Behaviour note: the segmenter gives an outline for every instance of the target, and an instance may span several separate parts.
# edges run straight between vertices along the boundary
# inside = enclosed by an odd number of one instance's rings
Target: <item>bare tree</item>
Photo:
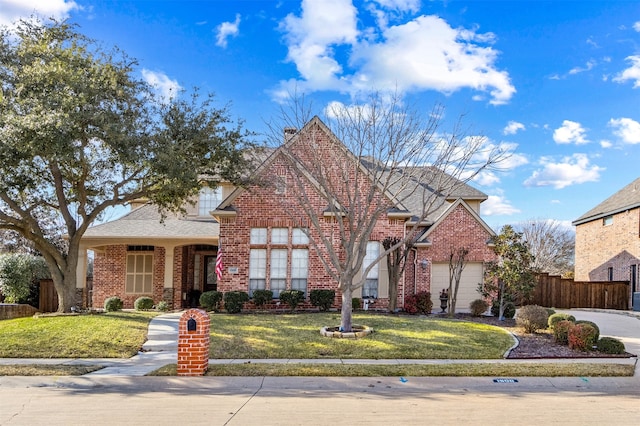
[[[452,317],[455,315],[458,292],[462,273],[467,263],[467,256],[469,253],[469,249],[464,247],[457,248],[451,247],[451,250],[449,258],[449,288],[448,292],[449,296],[448,303],[448,316]]]
[[[366,103],[349,106],[334,104],[326,108],[324,120],[311,119],[310,109],[303,99],[294,98],[288,108],[283,107],[279,123],[269,123],[272,142],[280,146],[283,132],[290,135],[287,142],[279,148],[294,181],[288,185],[293,205],[287,207],[293,218],[308,228],[310,246],[315,249],[328,275],[337,282],[342,297],[341,326],[344,331],[352,330],[352,297],[355,290],[364,286],[369,272],[391,253],[415,240],[428,226],[427,219],[436,211],[445,207],[462,187],[481,172],[493,167],[508,155],[498,147],[489,145],[484,137],[468,135],[462,125],[462,116],[448,133],[442,130],[444,109],[441,105],[425,112],[410,108],[397,97],[373,94]],[[378,249],[376,258],[365,261],[370,241],[382,241],[389,233],[389,226],[401,237],[390,244]]]
[[[572,230],[565,226],[559,221],[547,219],[531,219],[513,226],[516,230],[522,233],[523,239],[527,244],[530,252],[534,257],[531,267],[537,272],[544,272],[554,275],[568,276],[573,272],[574,266],[575,234]]]

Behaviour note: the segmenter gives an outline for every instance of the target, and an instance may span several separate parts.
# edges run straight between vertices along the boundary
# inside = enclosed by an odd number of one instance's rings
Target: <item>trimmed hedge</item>
[[[232,291],[224,293],[223,297],[225,310],[229,313],[240,313],[242,310],[243,304],[250,300],[248,293],[243,291]]]
[[[208,311],[218,311],[220,303],[223,298],[223,293],[216,291],[206,291],[201,294],[199,299],[199,303],[201,307]]]
[[[548,319],[548,324],[549,328],[553,330],[558,322],[565,320],[569,321],[573,323],[576,321],[574,316],[570,314],[560,313],[555,313],[551,315],[550,315]]]
[[[146,296],[142,296],[142,297],[137,298],[134,303],[134,306],[135,310],[140,311],[149,310],[153,309],[154,303],[152,298]]]
[[[625,348],[624,344],[620,340],[610,337],[603,337],[598,340],[597,345],[597,350],[603,353],[610,354],[625,354]]]
[[[522,307],[521,307],[516,316],[516,324],[524,329],[525,333],[534,333],[538,330],[547,328],[548,320],[548,313],[546,308],[536,305],[527,305]]]
[[[107,312],[113,312],[117,311],[122,310],[123,306],[123,302],[120,298],[116,296],[112,296],[112,297],[107,298],[104,303],[104,310]]]
[[[273,296],[273,292],[270,290],[265,290],[258,289],[253,291],[253,302],[257,307],[261,307],[268,303],[272,302]]]
[[[470,303],[470,311],[472,315],[472,316],[477,317],[481,316],[488,309],[489,305],[485,300],[481,299],[476,299]]]
[[[304,301],[305,297],[303,292],[299,290],[285,290],[280,292],[279,299],[283,302],[287,304],[292,312],[295,311],[298,304]]]
[[[431,293],[426,291],[422,291],[412,295],[410,295],[405,298],[405,306],[404,308],[407,313],[414,314],[418,313],[420,314],[427,315],[431,314],[433,305],[431,298]]]
[[[315,289],[310,291],[310,303],[314,306],[318,307],[320,311],[328,311],[333,304],[335,297],[335,291],[327,289]]]

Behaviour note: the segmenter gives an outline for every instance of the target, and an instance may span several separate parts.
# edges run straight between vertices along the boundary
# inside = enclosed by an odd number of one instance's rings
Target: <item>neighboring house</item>
[[[631,292],[639,292],[638,279],[640,260],[640,177],[572,222],[576,229],[575,256],[575,281],[629,281],[631,285]]]
[[[223,187],[213,197],[207,189],[185,217],[169,216],[162,224],[156,209],[150,204],[134,206],[129,214],[120,219],[90,228],[82,240],[83,248],[95,251],[92,305],[100,308],[107,297],[117,295],[123,299],[126,307],[132,307],[134,300],[143,295],[172,302],[174,308],[192,306],[198,302],[193,298],[201,292],[214,289],[223,292],[239,290],[251,293],[257,289],[271,289],[276,300],[283,289],[300,289],[307,295],[314,289],[337,289],[337,283],[329,277],[318,253],[309,241],[309,221],[299,210],[289,208],[295,203],[292,170],[305,178],[310,188],[314,188],[313,181],[304,170],[288,168],[281,148],[273,152],[256,172],[261,182],[271,182],[244,188]],[[403,308],[405,296],[421,291],[431,291],[435,311],[439,306],[438,293],[449,286],[449,257],[453,249],[464,247],[469,249],[468,262],[463,272],[458,298],[458,308],[465,311],[471,301],[478,298],[477,287],[483,280],[484,264],[496,258],[488,240],[495,234],[480,217],[480,204],[488,198],[485,194],[465,184],[460,184],[455,193],[445,199],[441,197],[439,206],[430,217],[420,223],[421,231],[398,291],[398,307]],[[387,237],[402,236],[414,217],[410,202],[391,210],[388,215],[378,220],[367,247],[367,264],[380,253],[382,240]],[[365,285],[353,296],[365,298],[369,309],[385,309],[388,303],[388,280],[385,260],[368,274]],[[321,120],[315,116],[301,131],[286,129],[286,145],[291,149],[309,130],[323,135],[316,142],[337,140]],[[215,275],[215,257],[220,249],[225,268],[219,281]],[[325,215],[323,227],[329,233],[337,227],[335,216]],[[317,206],[321,213],[326,205],[318,195]],[[340,305],[340,294],[336,295],[335,307]],[[434,175],[447,176],[433,170]],[[312,306],[306,301],[303,308]]]

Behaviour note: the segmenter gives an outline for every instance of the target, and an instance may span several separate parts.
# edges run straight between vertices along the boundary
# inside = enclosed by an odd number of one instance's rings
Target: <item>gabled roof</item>
[[[627,210],[640,207],[640,178],[638,178],[590,210],[571,223],[575,226],[595,220]]]
[[[445,208],[441,215],[437,219],[420,237],[416,243],[416,245],[426,244],[430,244],[429,237],[432,232],[444,221],[446,217],[456,209],[456,207],[461,206],[467,210],[472,216],[487,232],[491,236],[497,235],[495,233],[477,213],[463,199],[460,198]]]
[[[209,241],[219,237],[219,223],[212,218],[202,219],[189,218],[176,214],[168,213],[163,222],[161,215],[156,206],[148,203],[133,210],[121,218],[88,228],[84,235],[82,240],[113,239],[117,238],[164,239],[174,239],[179,240],[183,239]]]
[[[425,191],[434,193],[436,197],[432,205],[430,214],[426,221],[432,222],[442,215],[449,205],[447,202],[460,198],[467,200],[478,200],[482,202],[488,198],[486,194],[449,175],[434,167],[414,167],[395,168],[392,172],[417,177],[412,180],[414,186],[406,185],[401,188],[389,188],[386,195],[395,204],[395,208],[391,209],[390,213],[410,217],[420,216],[424,205],[423,195]],[[319,117],[315,116],[303,128],[294,133],[288,132],[285,143],[275,150],[255,172],[256,176],[268,168],[275,160],[279,154],[296,142],[300,135],[312,126],[316,125],[344,150],[345,154],[355,159],[354,155],[347,148],[333,133]],[[246,189],[238,188],[227,197],[213,214],[220,217],[235,214],[232,204],[235,200]],[[364,173],[371,175],[374,170],[378,168],[377,172],[388,173],[385,166],[366,158],[361,158],[358,165]],[[315,180],[311,174],[305,172],[302,165],[298,164],[298,170],[305,175],[312,185],[321,190],[320,185]],[[439,192],[445,187],[454,189],[450,193],[444,194]],[[435,188],[429,185],[435,182],[442,183]],[[391,192],[401,195],[399,200]]]

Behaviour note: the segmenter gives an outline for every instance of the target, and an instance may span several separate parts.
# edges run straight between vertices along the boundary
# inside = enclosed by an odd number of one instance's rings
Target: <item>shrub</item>
[[[594,342],[598,342],[598,341],[600,337],[600,330],[596,323],[590,321],[584,320],[578,320],[574,322],[576,325],[579,324],[587,324],[593,327],[596,333],[594,338]]]
[[[285,290],[280,292],[280,297],[279,297],[281,301],[287,304],[292,312],[296,309],[297,305],[303,301],[304,301],[304,292],[299,290]]]
[[[405,311],[412,314],[418,313],[422,314],[427,315],[431,314],[433,304],[431,300],[431,296],[430,292],[424,291],[405,297]]]
[[[321,311],[328,311],[333,304],[335,297],[335,291],[327,289],[315,289],[310,291],[310,302],[313,306],[317,306]]]
[[[199,300],[199,305],[208,311],[218,311],[220,303],[223,297],[223,293],[216,291],[206,291],[201,294]]]
[[[243,304],[250,300],[248,293],[243,291],[232,291],[224,293],[223,297],[225,310],[229,313],[238,313],[242,311]]]
[[[121,310],[123,307],[123,302],[120,298],[116,296],[112,296],[112,297],[107,298],[104,303],[104,310],[107,312],[113,312]]]
[[[521,307],[516,316],[516,324],[524,329],[525,333],[534,333],[538,330],[547,328],[548,320],[548,313],[546,308],[536,305],[527,305],[522,307]]]
[[[587,324],[575,324],[569,331],[568,338],[568,342],[569,348],[584,351],[592,350],[595,343],[596,342],[594,338],[596,333],[596,331],[591,325]]]
[[[548,319],[548,324],[549,328],[553,330],[555,326],[556,323],[565,320],[567,320],[573,323],[575,323],[575,318],[573,315],[561,313],[555,313],[551,315],[550,315]]]
[[[619,340],[611,337],[601,337],[597,342],[597,350],[603,353],[610,354],[625,354],[625,347],[623,343]]]
[[[256,306],[261,307],[268,303],[272,301],[273,297],[273,292],[270,290],[263,290],[259,289],[257,290],[253,290],[253,301]]]
[[[361,303],[361,299],[359,298],[352,298],[352,308],[353,310],[357,310],[361,309],[362,304]]]
[[[516,311],[515,305],[511,302],[505,302],[504,307],[504,316],[506,319],[510,319],[514,318]],[[496,317],[499,317],[500,303],[498,299],[493,301],[491,309],[491,314]]]
[[[142,297],[137,298],[134,303],[134,306],[135,310],[140,311],[145,310],[149,310],[153,308],[154,303],[152,298],[146,296],[142,296]]]
[[[555,341],[558,343],[568,345],[568,337],[569,331],[576,325],[572,321],[566,320],[561,320],[556,322],[553,328],[553,333]]]
[[[477,317],[481,316],[488,309],[489,305],[485,300],[481,299],[476,299],[470,303],[470,311],[472,315],[472,316]]]
[[[552,308],[546,308],[549,316],[550,316],[556,313],[556,311]]]
[[[169,310],[169,303],[166,301],[162,300],[156,306],[157,311],[166,312]]]

